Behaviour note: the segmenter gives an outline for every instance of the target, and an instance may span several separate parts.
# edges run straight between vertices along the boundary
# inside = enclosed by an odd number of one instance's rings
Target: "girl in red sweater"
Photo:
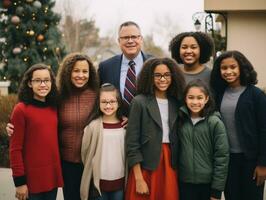
[[[31,199],[29,200],[43,199],[56,200],[57,188],[63,186],[63,182],[60,161],[58,144],[57,123],[57,111],[56,106],[57,91],[54,76],[52,72],[46,65],[40,64],[34,65],[25,72],[18,94],[19,103],[14,108],[11,118],[11,123],[15,125],[14,133],[11,137],[10,144],[10,162],[13,174],[13,177],[16,188],[16,198],[20,200]]]

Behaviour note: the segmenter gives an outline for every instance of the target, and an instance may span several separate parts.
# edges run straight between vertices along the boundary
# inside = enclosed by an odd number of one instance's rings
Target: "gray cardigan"
[[[151,96],[137,95],[132,101],[131,105],[129,118],[126,135],[126,153],[129,167],[132,167],[136,164],[140,163],[143,168],[150,170],[154,170],[158,167],[160,158],[162,143],[162,125],[160,113],[158,105],[155,97]],[[169,137],[170,141],[171,157],[171,164],[173,168],[177,168],[177,147],[178,143],[177,134],[177,127],[176,123],[177,119],[177,111],[179,107],[178,101],[173,98],[168,98],[169,104],[169,125],[170,133]]]

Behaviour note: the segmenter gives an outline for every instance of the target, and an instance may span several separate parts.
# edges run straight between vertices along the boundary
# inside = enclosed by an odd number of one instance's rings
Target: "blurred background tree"
[[[65,54],[65,48],[61,40],[62,35],[57,26],[60,20],[60,16],[52,11],[56,1],[50,0],[40,0],[42,1],[34,0],[0,0],[0,60],[3,64],[0,71],[0,80],[11,80],[10,92],[16,92],[21,78],[24,71],[32,65],[41,62],[48,65],[56,72],[60,61]]]

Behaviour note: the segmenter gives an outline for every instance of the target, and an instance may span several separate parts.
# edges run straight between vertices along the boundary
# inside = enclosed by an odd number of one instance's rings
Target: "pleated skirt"
[[[178,182],[177,171],[171,167],[171,154],[169,144],[162,144],[162,151],[160,157],[160,161],[159,165],[156,170],[152,171],[141,168],[143,177],[148,186],[149,190],[149,195],[136,194],[136,184],[133,170],[130,171],[127,184],[125,198],[127,200],[179,200],[179,193]]]

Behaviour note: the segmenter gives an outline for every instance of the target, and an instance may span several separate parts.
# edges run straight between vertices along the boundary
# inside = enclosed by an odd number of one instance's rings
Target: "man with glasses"
[[[120,25],[118,32],[118,40],[119,44],[122,54],[115,56],[104,61],[99,64],[99,75],[101,84],[105,83],[109,83],[113,84],[117,88],[118,88],[124,101],[125,115],[127,115],[130,102],[136,93],[136,80],[139,73],[145,60],[152,56],[143,53],[141,50],[143,42],[143,37],[142,37],[140,28],[135,22],[131,21],[127,21]]]

